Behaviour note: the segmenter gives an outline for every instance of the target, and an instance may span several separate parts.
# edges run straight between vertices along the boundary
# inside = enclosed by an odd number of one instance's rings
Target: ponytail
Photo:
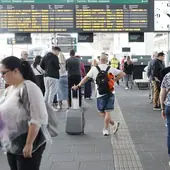
[[[20,70],[22,75],[25,80],[29,80],[35,83],[36,84],[37,84],[36,80],[35,75],[30,65],[27,61],[21,60],[21,70]]]

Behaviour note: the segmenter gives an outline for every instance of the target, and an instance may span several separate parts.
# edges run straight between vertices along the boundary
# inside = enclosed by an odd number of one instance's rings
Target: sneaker
[[[119,122],[115,122],[115,124],[113,126],[113,134],[116,134],[119,128],[120,124]]]
[[[104,136],[108,136],[109,134],[108,130],[107,129],[103,129],[103,134]]]
[[[153,110],[159,110],[157,111],[161,110],[161,107],[157,106],[155,106],[154,105]]]
[[[169,164],[170,167],[170,160],[168,164]]]
[[[125,90],[128,90],[130,88],[126,87]]]

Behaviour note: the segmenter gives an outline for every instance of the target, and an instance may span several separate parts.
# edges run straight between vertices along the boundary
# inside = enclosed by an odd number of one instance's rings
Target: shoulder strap
[[[41,74],[43,74],[36,68],[38,67],[34,68]]]
[[[96,67],[99,72],[101,72],[101,70],[99,66],[97,65]]]
[[[27,88],[26,84],[24,82],[23,86],[24,87],[20,89],[19,93],[20,101],[23,105],[23,106],[29,115],[30,113],[30,104],[28,95]]]
[[[110,66],[108,66],[106,70],[106,72],[108,72],[110,68]]]

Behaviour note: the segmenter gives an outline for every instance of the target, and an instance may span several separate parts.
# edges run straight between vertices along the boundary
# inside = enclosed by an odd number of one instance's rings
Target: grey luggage
[[[73,98],[73,92],[71,92],[71,95],[72,107],[67,111],[66,116],[66,128],[65,130],[67,134],[74,135],[84,134],[84,128],[85,124],[84,113],[83,108],[80,108],[79,105],[79,97],[77,98]],[[76,95],[79,96],[79,95],[80,94]]]

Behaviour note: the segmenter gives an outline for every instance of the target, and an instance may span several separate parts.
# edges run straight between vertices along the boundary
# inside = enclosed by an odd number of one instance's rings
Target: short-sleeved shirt
[[[166,74],[162,82],[161,88],[165,88],[167,92],[169,89],[170,91],[170,73],[169,73],[167,74]],[[170,93],[168,93],[165,100],[164,104],[168,106],[170,106]]]
[[[80,59],[76,57],[70,57],[70,58],[66,60],[66,68],[68,72],[68,77],[75,76],[80,76],[81,75],[80,70]]]
[[[90,71],[87,73],[87,77],[91,78],[95,80],[96,80],[97,76],[99,72],[95,66],[93,67],[92,67]],[[116,76],[121,73],[121,71],[115,68],[110,68],[108,72],[108,73],[112,73],[115,77]],[[101,64],[97,65],[99,66],[101,70],[106,70],[108,66],[107,64]],[[100,95],[97,89],[97,99],[98,98],[102,96],[103,96],[105,95]],[[112,92],[115,93],[115,91]],[[96,87],[97,88],[97,84]]]
[[[14,85],[9,86],[6,90],[6,94],[4,99],[1,103],[0,106],[0,121],[4,123],[5,127],[1,129],[1,142],[4,147],[5,143],[5,147],[2,148],[6,151],[10,151],[11,153],[15,152],[10,150],[12,149],[16,150],[21,147],[19,143],[15,143],[15,148],[10,146],[12,142],[13,141],[24,134],[28,132],[28,125],[32,123],[42,128],[42,127],[46,127],[48,123],[48,115],[45,104],[43,96],[41,91],[37,85],[29,80],[26,80],[17,87],[13,86]],[[27,98],[21,99],[23,95],[24,91],[24,86],[26,87],[29,101],[23,101]],[[26,109],[24,103],[28,103],[30,110],[29,114]],[[44,139],[40,145],[45,142],[48,138]],[[47,134],[43,132],[45,137],[49,135]]]

